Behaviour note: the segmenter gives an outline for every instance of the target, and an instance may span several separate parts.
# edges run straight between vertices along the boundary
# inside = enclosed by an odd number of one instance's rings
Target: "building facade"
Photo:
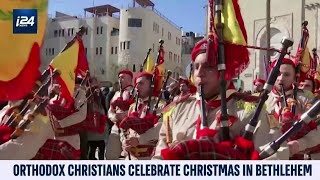
[[[293,39],[294,43],[293,47],[289,49],[291,55],[295,56],[301,35],[301,25],[304,20],[308,21],[308,28],[310,36],[309,38],[308,45],[310,52],[313,48],[317,49],[318,55],[320,52],[320,42],[319,38],[320,34],[320,18],[319,14],[320,4],[320,0],[270,0],[270,47],[272,48],[281,49],[281,41],[283,37],[288,37]],[[266,26],[267,0],[251,1],[253,0],[239,0],[239,3],[242,15],[246,28],[248,40],[247,44],[267,48],[267,30]],[[243,83],[244,90],[248,91],[253,90],[253,80],[258,77],[262,78],[266,78],[267,75],[266,70],[268,63],[267,55],[266,51],[261,50],[249,49],[250,55],[250,63],[248,67],[239,77]],[[270,62],[276,59],[279,57],[279,53],[271,52]]]
[[[320,53],[319,40],[320,31],[319,30],[319,21],[320,23],[319,12],[320,4],[319,0],[275,0],[270,0],[270,47],[280,49],[281,47],[281,39],[284,37],[289,37],[294,39],[294,46],[290,49],[291,55],[295,55],[301,35],[301,26],[303,21],[307,19],[310,38],[309,36],[308,46],[311,53],[312,48],[317,48],[319,54]],[[267,0],[252,1],[248,0],[239,0],[239,3],[245,24],[248,36],[248,44],[263,47],[267,47],[267,41],[266,16],[267,8],[266,4]],[[246,71],[242,73],[240,77],[244,82],[244,90],[252,90],[253,88],[252,83],[254,79],[258,77],[262,78],[266,78],[266,69],[265,65],[266,57],[266,51],[249,49],[250,55],[250,64]],[[279,54],[272,52],[270,59],[272,61],[278,58]]]
[[[136,0],[133,6],[126,9],[119,9],[110,5],[97,6],[84,9],[84,17],[72,16],[58,12],[55,17],[49,19],[44,43],[41,54],[42,60],[41,70],[45,69],[51,61],[75,35],[79,28],[83,26],[87,28],[83,38],[86,53],[90,68],[91,74],[95,76],[105,85],[110,86],[113,82],[117,81],[117,72],[122,69],[130,69],[137,73],[146,56],[148,49],[152,47],[151,57],[156,59],[158,49],[159,39],[164,39],[165,59],[165,65],[166,69],[171,70],[177,76],[182,73],[181,62],[181,29],[176,25],[156,10],[153,3],[148,0]]]
[[[182,64],[181,64],[183,72],[182,75],[188,77],[190,76],[190,72],[191,54],[192,50],[195,44],[205,37],[204,36],[197,33],[191,32],[183,32],[182,35]]]

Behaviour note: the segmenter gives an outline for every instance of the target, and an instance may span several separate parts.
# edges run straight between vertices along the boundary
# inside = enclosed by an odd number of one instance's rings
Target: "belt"
[[[138,145],[137,147],[131,148],[130,153],[132,155],[136,157],[150,157],[152,154],[154,150],[155,146],[149,145]]]

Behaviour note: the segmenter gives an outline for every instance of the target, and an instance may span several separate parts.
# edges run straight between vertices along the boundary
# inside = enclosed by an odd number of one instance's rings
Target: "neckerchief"
[[[222,96],[218,95],[216,96],[210,100],[205,102],[206,109],[208,110],[208,108],[213,109],[217,108],[221,106],[221,97]],[[196,133],[193,135],[197,136],[194,138],[198,139],[199,138],[198,135],[199,130],[205,128],[202,125],[201,121],[201,117],[199,113],[196,126]],[[235,91],[236,93],[235,89],[228,89],[226,92],[226,100],[227,102],[232,99],[233,96],[232,96]],[[197,94],[197,107],[199,107],[200,111],[198,112],[201,112],[200,103],[200,97],[198,93]],[[207,112],[204,113],[207,114]]]

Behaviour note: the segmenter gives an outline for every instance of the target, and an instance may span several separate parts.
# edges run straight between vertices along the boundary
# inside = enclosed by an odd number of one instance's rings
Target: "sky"
[[[205,11],[204,7],[208,0],[151,0],[155,5],[155,9],[165,16],[180,27],[182,27],[182,31],[192,31],[196,33],[205,34]],[[56,10],[73,16],[79,15],[84,16],[84,8],[101,5],[109,4],[114,6],[118,8],[125,8],[132,5],[133,0],[49,0],[49,14],[54,15]]]

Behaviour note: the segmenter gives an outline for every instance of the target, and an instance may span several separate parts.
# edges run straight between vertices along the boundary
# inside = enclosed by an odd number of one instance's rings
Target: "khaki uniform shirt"
[[[173,144],[186,140],[195,139],[197,119],[201,112],[198,104],[197,106],[196,96],[192,96],[187,99],[173,107],[172,113],[168,116],[169,122],[165,121],[160,129],[159,140],[153,159],[161,159],[161,150],[167,148]],[[247,112],[241,108],[238,107],[238,103],[236,99],[231,99],[227,102],[228,114],[237,117],[238,119],[230,128],[230,134],[231,138],[238,135],[242,135],[245,129],[245,128],[254,112]],[[254,136],[253,140],[256,148],[261,150],[263,145],[264,146],[271,141],[266,140],[265,136],[268,136],[269,132],[269,128],[266,123],[260,123],[258,128],[254,132]],[[216,108],[206,107],[207,115],[208,125],[210,129],[219,129],[219,125],[216,120],[215,121],[217,113],[220,113],[220,107]],[[284,147],[279,149],[277,153],[268,159],[289,159],[289,154],[287,148]],[[232,94],[232,90],[227,90],[227,97]],[[168,138],[171,143],[167,144]],[[261,122],[265,122],[267,121],[262,119]],[[169,138],[167,134],[171,134]],[[168,132],[168,125],[170,126]],[[216,100],[219,100],[219,96]]]
[[[154,127],[148,130],[143,134],[139,134],[130,128],[128,131],[127,137],[137,137],[139,141],[139,145],[147,145],[151,147],[155,147],[157,143],[159,135],[159,133],[162,123],[160,118],[159,122],[154,125]],[[151,156],[145,157],[139,157],[135,156],[135,153],[139,154],[139,152],[142,152],[147,151],[147,148],[140,148],[136,147],[131,150],[133,151],[129,153],[131,154],[131,159],[147,160],[151,160]],[[143,101],[139,98],[138,105],[138,111],[141,118],[148,114],[147,111],[147,102],[148,100]],[[160,115],[161,109],[164,107],[165,103],[164,101],[160,101],[158,107],[157,111],[157,115]],[[153,98],[151,99],[150,108],[151,106],[150,111],[152,113],[154,107],[157,101],[157,98]],[[128,113],[134,112],[137,104],[133,104],[130,108]],[[124,137],[121,141],[124,143],[125,139]]]
[[[279,106],[279,102],[277,105],[277,103],[279,96],[279,95],[273,92],[271,92],[268,99],[265,104],[266,105],[268,124],[270,127],[270,132],[271,138],[276,139],[282,135],[282,133],[280,130],[281,123],[279,123],[279,119],[275,119],[273,115],[271,114],[275,111],[278,111],[279,108],[283,108],[285,106],[283,101],[282,100]],[[320,134],[319,130],[315,129],[307,134],[303,137],[297,140],[299,143],[299,151],[303,151],[308,148],[312,147],[320,143]],[[306,105],[311,103],[311,102],[314,97],[312,93],[309,93],[302,90],[298,90],[297,95],[297,99],[298,103],[296,107],[296,114],[302,114],[307,111],[306,107],[308,107]],[[287,98],[292,96],[293,92],[294,91],[290,90],[286,92],[286,94]]]

